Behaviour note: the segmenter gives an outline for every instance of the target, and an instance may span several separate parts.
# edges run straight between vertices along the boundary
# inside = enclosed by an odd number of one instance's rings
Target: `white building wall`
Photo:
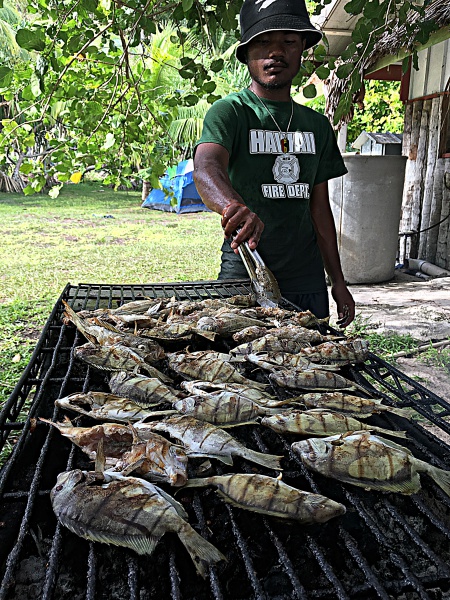
[[[412,68],[411,73],[409,93],[409,99],[411,100],[438,93],[444,91],[450,78],[450,43],[448,39],[444,41],[418,53],[418,61],[419,71]]]

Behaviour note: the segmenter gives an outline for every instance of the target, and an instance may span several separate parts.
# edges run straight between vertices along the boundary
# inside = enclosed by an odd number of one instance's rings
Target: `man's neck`
[[[291,99],[290,91],[292,86],[288,85],[281,88],[269,89],[263,86],[254,80],[253,80],[249,87],[250,90],[259,97],[265,99],[269,100],[289,102]]]

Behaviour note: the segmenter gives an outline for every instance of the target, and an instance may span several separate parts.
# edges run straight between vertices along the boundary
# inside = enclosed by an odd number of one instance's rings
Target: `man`
[[[336,233],[328,196],[328,180],[343,175],[347,172],[337,145],[334,133],[327,119],[313,110],[295,103],[290,94],[292,82],[299,70],[303,51],[319,42],[322,34],[312,26],[303,0],[245,0],[240,15],[241,41],[236,51],[237,58],[248,66],[251,82],[249,88],[217,101],[206,114],[202,136],[195,149],[194,164],[194,180],[203,201],[208,207],[221,215],[226,240],[222,247],[222,262],[219,279],[246,278],[247,274],[236,249],[246,240],[252,250],[256,248],[277,279],[283,296],[304,310],[309,309],[319,318],[329,316],[329,309],[324,266],[330,278],[332,295],[337,305],[338,324],[345,328],[354,318],[355,304],[344,280],[337,247]],[[238,226],[240,231],[230,244],[229,239]]]

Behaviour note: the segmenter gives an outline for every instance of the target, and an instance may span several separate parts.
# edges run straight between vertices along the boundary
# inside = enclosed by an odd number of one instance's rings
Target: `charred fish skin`
[[[364,423],[348,415],[325,409],[316,409],[304,410],[293,409],[284,413],[263,417],[260,422],[264,426],[266,426],[279,433],[296,433],[302,435],[311,435],[326,436],[353,431],[370,430],[397,437],[405,438],[407,434],[403,431],[389,430]]]
[[[183,414],[192,416],[197,419],[219,426],[246,423],[255,421],[256,417],[267,414],[271,414],[272,410],[263,408],[249,400],[235,393],[224,391],[217,391],[208,395],[189,396],[189,397],[179,400],[173,405],[176,410]]]
[[[299,352],[313,362],[326,364],[335,363],[341,365],[364,362],[367,358],[369,353],[369,341],[361,339],[347,340],[338,342],[328,341],[313,347],[302,348]]]
[[[223,499],[233,505],[250,511],[298,522],[302,524],[323,523],[335,517],[345,514],[346,510],[345,506],[324,496],[299,490],[286,484],[279,479],[259,474],[231,474],[233,475],[214,476],[201,479],[190,479],[185,487],[200,487],[212,485],[217,487],[217,491]]]
[[[114,471],[127,475],[131,473],[150,481],[164,481],[175,487],[184,486],[187,480],[187,470],[188,458],[184,450],[179,446],[175,445],[156,433],[147,434],[145,441],[134,440],[130,449],[122,455],[121,459],[114,465]]]
[[[381,400],[372,398],[364,398],[339,392],[324,392],[322,393],[309,393],[301,395],[301,401],[309,408],[317,408],[328,409],[361,418],[366,418],[370,416],[374,413],[389,412],[405,418],[410,418],[410,413],[406,410],[382,404]]]
[[[314,369],[303,371],[292,370],[284,368],[272,372],[269,376],[269,379],[281,387],[287,387],[291,389],[303,389],[322,390],[327,391],[339,389],[354,390],[359,389],[358,385],[342,376],[335,373],[318,369]]]
[[[144,406],[156,406],[168,402],[173,404],[180,396],[180,393],[166,385],[157,378],[151,378],[140,375],[132,375],[126,372],[118,372],[113,374],[109,381],[109,385],[112,392],[117,395],[121,395],[130,399]]]
[[[157,422],[147,423],[138,423],[134,426],[139,433],[147,428],[160,432],[164,432],[176,439],[187,449],[188,456],[208,457],[215,458],[229,465],[233,464],[233,456],[239,456],[269,469],[281,470],[281,460],[284,456],[279,456],[257,452],[243,445],[232,436],[220,428],[189,416],[181,415],[167,418]]]
[[[81,449],[92,460],[96,460],[96,454],[99,442],[102,441],[104,452],[108,458],[117,459],[130,449],[133,441],[133,436],[132,432],[128,426],[116,423],[105,423],[91,427],[74,427],[68,419],[61,423],[56,423],[40,417],[40,420],[49,424],[58,429],[63,436],[68,438],[73,443]]]
[[[152,484],[141,479],[116,475],[112,480],[101,485],[89,485],[85,473],[79,470],[73,470],[59,475],[50,496],[54,512],[61,524],[77,535],[88,540],[130,548],[141,555],[151,555],[162,536],[167,532],[176,533],[188,551],[198,572],[203,577],[207,577],[208,567],[225,559],[218,549],[198,534],[186,521],[187,516],[181,505],[172,498]]]
[[[169,356],[169,367],[186,379],[203,380],[216,383],[239,383],[246,384],[250,387],[254,387],[260,389],[266,389],[268,385],[253,381],[241,375],[234,366],[227,361],[218,358],[201,355],[197,355],[194,353],[182,353]]]
[[[118,395],[101,392],[89,392],[85,393],[75,393],[63,398],[55,400],[55,405],[65,410],[73,411],[90,417],[97,420],[127,423],[140,421],[150,417],[163,416],[174,413],[176,411],[159,411],[155,412],[147,410],[141,405],[126,398]]]
[[[360,431],[323,438],[313,438],[293,443],[291,449],[307,468],[328,477],[363,488],[411,495],[418,492],[421,487],[419,472],[426,472],[444,492],[450,496],[450,471],[442,470],[416,458],[407,448],[366,431]]]

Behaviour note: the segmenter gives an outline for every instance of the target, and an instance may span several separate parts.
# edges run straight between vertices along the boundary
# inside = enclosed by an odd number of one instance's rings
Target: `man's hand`
[[[264,225],[257,215],[251,211],[248,207],[241,203],[237,202],[231,202],[222,210],[222,219],[221,223],[224,230],[224,235],[226,239],[230,238],[236,231],[237,228],[240,228],[239,233],[234,236],[230,247],[238,254],[238,246],[246,240],[251,250],[256,248],[264,228]]]
[[[344,282],[343,281],[339,283],[333,284],[331,290],[332,296],[336,303],[338,315],[337,325],[342,328],[346,327],[355,319],[355,303],[353,298]]]

